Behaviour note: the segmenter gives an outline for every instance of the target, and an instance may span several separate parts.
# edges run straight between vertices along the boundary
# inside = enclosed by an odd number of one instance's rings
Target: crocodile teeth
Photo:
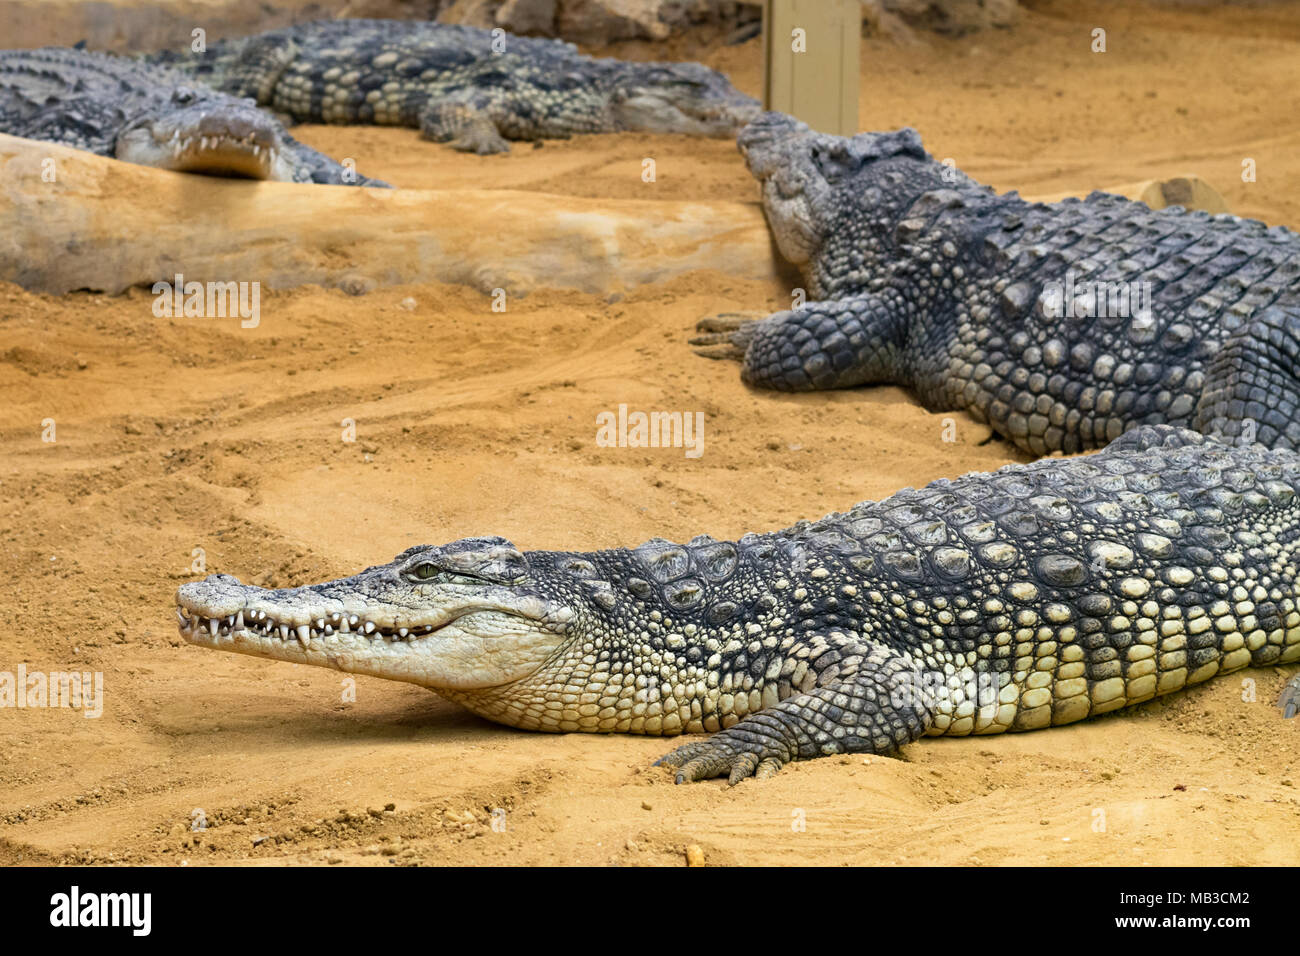
[[[368,635],[372,633],[377,629],[373,622],[367,621],[364,627],[364,632]]]
[[[333,612],[330,617],[331,622],[337,625],[341,618],[341,614],[338,612]]]
[[[409,633],[407,628],[398,628],[398,636],[403,639],[405,639]]]
[[[325,618],[320,618],[316,620],[315,625],[316,629],[323,629],[325,625]]]
[[[245,625],[244,618],[242,609],[235,616],[235,628],[243,628]]]
[[[357,615],[350,615],[348,618],[348,622],[350,626],[355,627],[358,625],[359,619]]]
[[[288,639],[290,631],[288,625],[284,624],[280,624],[278,628],[280,635],[282,639]]]
[[[340,633],[349,633],[349,622],[348,618],[342,618],[338,623],[338,629]]]
[[[208,620],[208,629],[211,636],[216,637],[219,632],[219,623],[217,619],[213,618]]]
[[[308,625],[300,625],[297,629],[297,637],[304,648],[308,647],[310,636],[310,629]]]
[[[180,626],[188,626],[189,621],[181,608],[177,607],[176,612]]]

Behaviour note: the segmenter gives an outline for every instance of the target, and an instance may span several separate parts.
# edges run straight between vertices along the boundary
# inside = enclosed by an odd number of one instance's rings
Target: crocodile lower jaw
[[[274,174],[279,158],[279,150],[273,145],[261,145],[249,137],[241,140],[230,137],[191,137],[183,140],[176,135],[169,144],[171,148],[170,160],[164,157],[165,167],[178,171],[239,176],[262,180],[275,178]]]
[[[150,139],[142,143],[139,138],[121,143],[116,158],[138,164],[175,171],[266,180],[293,180],[293,175],[278,145],[251,134],[241,138],[229,135],[200,135],[184,136],[175,132],[170,140],[160,141]]]

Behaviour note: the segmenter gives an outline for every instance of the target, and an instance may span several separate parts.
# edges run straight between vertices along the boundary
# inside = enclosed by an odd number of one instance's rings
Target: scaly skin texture
[[[1300,546],[1300,455],[1255,445],[1234,448],[1187,430],[1147,425],[1086,458],[1044,461],[938,482],[778,532],[724,542],[701,536],[682,546],[658,538],[631,550],[522,553],[503,538],[481,538],[409,549],[389,564],[324,584],[268,592],[220,574],[180,587],[177,596],[181,635],[197,645],[422,684],[494,721],[532,730],[657,734],[715,732],[666,756],[682,780],[767,776],[788,761],[839,753],[889,753],[924,734],[987,734],[1064,724],[1154,698],[1243,667],[1300,661],[1297,550]],[[1292,681],[1282,704],[1293,715],[1300,685]]]
[[[425,137],[469,152],[492,153],[508,151],[508,140],[535,140],[630,129],[731,137],[760,111],[757,102],[735,90],[724,76],[697,63],[635,63],[587,57],[563,41],[519,37],[460,25],[384,20],[330,20],[297,25],[253,36],[217,41],[203,53],[160,51],[145,59],[176,67],[225,92],[255,98],[257,102],[302,122],[417,126]]]
[[[0,132],[64,145],[142,165],[181,171],[306,183],[386,185],[359,175],[289,136],[277,120],[250,101],[204,88],[178,73],[113,56],[65,48],[0,51]]]
[[[996,193],[926,154],[914,129],[842,138],[815,133],[783,114],[768,113],[741,132],[738,145],[761,186],[765,211],[781,250],[805,275],[809,300],[801,310],[778,313],[758,322],[705,320],[695,341],[710,357],[741,358],[746,383],[781,390],[816,390],[876,383],[904,384],[932,411],[965,410],[1020,447],[1038,455],[1098,448],[1138,424],[1171,424],[1278,447],[1300,448],[1300,236],[1290,230],[1232,216],[1168,209],[1153,212],[1145,204],[1101,193],[1048,205]]]

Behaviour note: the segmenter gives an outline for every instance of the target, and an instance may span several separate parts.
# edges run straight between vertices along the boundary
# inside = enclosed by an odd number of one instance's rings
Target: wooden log
[[[195,281],[257,281],[271,289],[310,284],[347,287],[349,283],[385,285],[437,280],[517,293],[544,286],[609,293],[700,269],[715,269],[748,279],[778,276],[781,266],[758,203],[615,201],[506,190],[392,190],[247,181],[181,174],[133,165],[50,144],[0,135],[0,277],[30,289],[58,294],[80,288],[115,293],[132,286],[172,280],[177,272]]]

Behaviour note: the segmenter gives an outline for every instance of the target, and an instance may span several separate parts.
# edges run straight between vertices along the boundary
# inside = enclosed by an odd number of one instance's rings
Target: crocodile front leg
[[[1279,702],[1284,718],[1290,719],[1300,715],[1300,674],[1296,674],[1285,686]]]
[[[904,351],[909,306],[900,294],[888,292],[809,303],[801,309],[779,312],[757,322],[740,324],[730,333],[714,319],[703,319],[696,328],[705,334],[690,340],[696,347],[710,348],[709,357],[742,357],[742,379],[750,385],[784,391],[806,391],[848,387],[865,384],[911,384],[913,373]]]
[[[437,142],[447,143],[456,150],[484,155],[509,152],[510,146],[494,121],[486,102],[446,102],[430,104],[420,116],[419,124],[422,137]]]
[[[846,649],[833,677],[809,691],[791,697],[701,741],[680,746],[655,763],[677,769],[676,784],[724,776],[732,786],[751,776],[760,779],[772,776],[787,762],[840,753],[890,754],[925,734],[933,720],[933,703],[916,666],[896,652],[883,647]]]

